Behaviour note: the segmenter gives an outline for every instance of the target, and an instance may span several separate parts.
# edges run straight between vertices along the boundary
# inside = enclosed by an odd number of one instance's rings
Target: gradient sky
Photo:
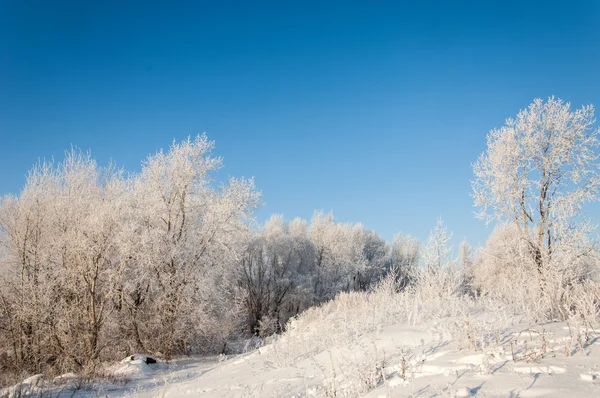
[[[361,222],[389,240],[399,230],[424,239],[441,215],[457,241],[465,237],[474,243],[484,243],[491,230],[474,217],[470,195],[471,164],[485,148],[486,133],[539,97],[558,96],[578,107],[591,103],[600,106],[600,1],[551,2],[499,1],[400,2],[363,1],[189,2],[117,2],[0,0],[0,194],[20,192],[28,169],[40,158],[62,159],[63,151],[73,145],[89,150],[102,166],[111,159],[128,170],[139,171],[141,159],[173,142],[205,131],[216,143],[215,155],[224,156],[225,166],[221,176],[253,176],[265,202],[257,217],[262,221],[273,213],[310,218],[315,209],[333,210],[339,221]]]

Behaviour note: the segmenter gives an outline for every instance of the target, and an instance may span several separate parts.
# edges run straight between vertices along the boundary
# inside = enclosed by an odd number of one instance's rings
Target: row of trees
[[[204,348],[228,337],[223,325],[237,324],[239,315],[234,263],[243,255],[244,243],[252,234],[249,222],[260,198],[252,180],[232,179],[215,189],[209,175],[221,166],[221,159],[209,156],[213,145],[204,135],[175,145],[166,153],[159,152],[146,160],[139,174],[128,176],[113,167],[99,168],[89,155],[71,150],[61,164],[41,163],[33,168],[20,195],[3,197],[0,208],[1,276],[0,295],[0,342],[5,362],[17,369],[39,371],[49,366],[62,370],[82,368],[90,363],[140,350],[163,353],[167,357],[187,350]]]
[[[546,102],[539,100],[488,136],[488,147],[474,165],[473,197],[482,219],[500,222],[485,247],[474,250],[462,243],[456,259],[449,244],[451,236],[440,220],[425,245],[407,236],[397,235],[390,244],[360,224],[340,224],[332,215],[317,212],[309,222],[297,218],[289,222],[276,215],[258,227],[252,217],[261,199],[251,179],[231,179],[218,186],[211,177],[223,161],[210,155],[215,144],[204,136],[171,145],[170,151],[149,156],[138,174],[127,175],[114,167],[100,168],[89,155],[72,150],[61,164],[41,163],[33,168],[20,195],[3,197],[0,206],[0,358],[5,370],[77,370],[106,359],[115,359],[136,351],[162,353],[166,358],[182,353],[225,350],[234,336],[280,332],[289,318],[344,291],[365,290],[393,271],[401,289],[410,283],[428,283],[427,291],[444,298],[448,293],[494,297],[510,305],[530,308],[527,303],[536,303],[539,318],[565,317],[576,307],[567,299],[577,287],[595,278],[598,263],[591,235],[594,226],[582,216],[583,204],[597,200],[600,181],[597,149],[598,143],[592,106],[571,112],[569,105],[551,98]]]
[[[274,216],[258,231],[250,242],[241,260],[242,277],[239,285],[244,292],[247,305],[249,331],[264,335],[281,330],[284,323],[292,316],[311,306],[332,298],[341,291],[366,290],[392,270],[400,278],[408,279],[419,258],[419,243],[414,238],[397,234],[390,245],[372,231],[367,230],[360,224],[343,224],[335,221],[333,215],[316,212],[310,223],[298,218],[286,223],[281,216]]]
[[[254,227],[253,214],[261,199],[251,179],[231,179],[218,187],[210,176],[222,166],[222,160],[209,155],[214,145],[205,135],[191,140],[173,144],[169,151],[148,157],[139,174],[127,175],[114,167],[100,168],[90,156],[72,149],[60,164],[40,163],[31,170],[21,195],[3,197],[0,206],[0,351],[4,368],[37,372],[51,368],[57,371],[78,370],[106,359],[115,359],[137,351],[160,353],[168,358],[175,354],[224,350],[232,335],[268,334],[281,330],[287,319],[309,306],[334,297],[337,292],[366,288],[392,268],[407,270],[416,264],[418,247],[414,240],[398,236],[391,245],[360,225],[337,223],[331,214],[316,213],[310,223],[297,219],[287,224],[280,216],[273,216],[264,226]]]

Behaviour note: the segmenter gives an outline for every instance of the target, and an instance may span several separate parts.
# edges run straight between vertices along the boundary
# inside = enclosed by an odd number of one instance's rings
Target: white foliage
[[[428,269],[439,269],[450,266],[455,262],[450,256],[454,247],[448,244],[452,237],[452,233],[449,233],[443,223],[442,219],[438,218],[435,228],[431,232],[422,253],[422,257],[425,264]]]
[[[391,248],[387,243],[373,232],[365,230],[360,224],[353,225],[336,222],[332,214],[316,213],[310,225],[304,220],[294,219],[288,225],[280,214],[272,216],[256,234],[249,245],[240,262],[240,286],[245,295],[249,328],[251,332],[270,330],[263,325],[273,325],[272,332],[280,329],[278,325],[284,324],[290,316],[294,316],[310,306],[332,298],[341,291],[366,290],[390,270],[394,264],[390,264]],[[404,261],[404,253],[397,253],[396,258],[399,262]]]
[[[582,215],[583,204],[597,201],[600,178],[598,160],[598,129],[593,127],[595,122],[593,105],[572,111],[569,104],[552,97],[545,102],[537,98],[527,109],[520,111],[515,119],[508,119],[503,127],[491,131],[488,136],[487,149],[473,166],[476,179],[472,182],[475,205],[480,208],[477,215],[488,223],[494,220],[510,223],[513,227],[503,226],[495,231],[477,262],[480,269],[474,269],[475,281],[483,293],[496,294],[512,302],[520,300],[519,308],[536,312],[540,318],[566,317],[573,305],[567,300],[571,289],[583,280],[597,273],[596,251],[589,238],[595,227]]]
[[[221,166],[221,159],[209,157],[214,144],[203,135],[180,143],[174,143],[168,152],[150,156],[144,163],[141,173],[126,177],[113,167],[99,168],[88,153],[70,150],[61,163],[40,163],[33,168],[20,195],[3,197],[0,208],[0,304],[0,326],[3,330],[0,345],[10,353],[6,361],[17,370],[38,370],[45,364],[57,371],[79,370],[99,360],[124,355],[134,350],[159,351],[166,355],[220,347],[239,325],[242,300],[236,288],[235,265],[250,238],[252,215],[261,200],[252,180],[232,179],[218,188],[212,187],[211,174]]]
[[[592,230],[590,224],[581,220],[581,210],[585,203],[597,201],[600,178],[598,166],[598,129],[593,127],[595,122],[593,106],[586,106],[572,112],[570,104],[552,97],[545,102],[537,98],[527,109],[520,111],[515,119],[509,118],[504,126],[489,133],[487,141],[487,151],[482,153],[473,167],[475,178],[472,183],[475,206],[480,208],[477,215],[488,223],[494,220],[511,222],[516,225],[520,237],[526,241],[540,271],[549,263],[551,256],[569,241],[573,242],[571,235],[581,235],[579,231],[588,233]]]

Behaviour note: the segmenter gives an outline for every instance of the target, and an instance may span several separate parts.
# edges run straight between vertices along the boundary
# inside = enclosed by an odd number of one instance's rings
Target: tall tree
[[[494,220],[513,222],[516,227],[520,238],[527,243],[532,258],[541,276],[559,247],[575,242],[573,236],[583,236],[591,230],[590,224],[581,219],[581,210],[584,203],[598,201],[598,189],[600,182],[598,163],[598,129],[593,127],[595,122],[593,105],[585,106],[575,111],[571,110],[570,104],[551,97],[545,102],[538,98],[526,109],[520,111],[515,119],[509,118],[501,128],[492,130],[487,136],[487,150],[481,154],[473,166],[475,178],[472,182],[474,205],[480,209],[477,215],[488,223]]]
[[[132,201],[137,228],[132,235],[136,248],[130,256],[134,259],[137,278],[133,278],[123,287],[128,297],[127,303],[134,312],[140,312],[134,306],[143,299],[152,323],[145,334],[150,342],[150,347],[161,350],[166,356],[187,351],[188,345],[199,340],[198,335],[205,337],[216,335],[220,318],[227,312],[225,306],[234,305],[234,265],[241,255],[251,232],[249,223],[260,200],[260,193],[255,190],[253,179],[232,179],[218,188],[213,186],[211,176],[222,164],[221,159],[209,156],[215,144],[202,135],[172,145],[167,153],[160,152],[147,158],[140,174],[135,180]],[[139,325],[133,325],[133,330],[139,329]]]

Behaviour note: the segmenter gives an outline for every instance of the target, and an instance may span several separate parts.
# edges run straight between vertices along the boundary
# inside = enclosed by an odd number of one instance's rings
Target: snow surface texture
[[[335,300],[308,310],[288,324],[285,333],[262,347],[234,357],[190,358],[148,365],[144,355],[134,355],[105,369],[114,378],[81,386],[73,383],[72,375],[63,375],[70,383],[54,386],[55,380],[41,387],[53,397],[81,396],[104,397],[422,397],[600,397],[600,330],[574,316],[565,322],[533,324],[481,299],[476,301],[465,296],[435,295],[442,290],[436,285],[400,294],[395,293],[393,284],[383,284],[373,293],[339,294]],[[24,380],[29,393],[39,393],[39,376]],[[5,395],[19,396],[4,390]]]
[[[600,334],[590,330],[580,330],[579,336],[573,336],[574,330],[565,330],[565,323],[555,323],[538,326],[517,325],[492,337],[498,341],[481,349],[463,348],[463,342],[443,339],[443,334],[398,323],[361,337],[353,345],[345,347],[332,347],[312,356],[300,359],[292,365],[281,367],[277,365],[279,359],[274,345],[215,364],[207,369],[205,362],[190,361],[173,367],[168,373],[158,373],[153,377],[170,377],[169,381],[160,386],[140,389],[130,396],[202,397],[298,397],[302,396],[429,397],[433,396],[452,397],[499,397],[589,397],[600,396],[600,384],[597,379],[600,375]]]
[[[395,323],[359,337],[348,346],[332,346],[310,356],[300,357],[290,365],[281,366],[281,353],[277,351],[280,341],[251,352],[228,359],[220,358],[179,359],[169,364],[146,364],[140,355],[133,360],[128,358],[112,368],[116,375],[126,374],[131,380],[126,386],[103,385],[87,392],[80,390],[80,396],[139,397],[292,397],[353,396],[378,397],[467,397],[471,396],[486,397],[589,397],[600,396],[600,333],[559,323],[531,326],[522,324],[491,334],[485,346],[465,347],[468,342],[444,339],[445,333],[435,326],[430,329],[414,327],[403,323]],[[35,387],[41,376],[34,376],[22,382],[30,388],[25,393],[37,393]],[[55,394],[47,396],[72,396],[72,391],[54,390]]]

